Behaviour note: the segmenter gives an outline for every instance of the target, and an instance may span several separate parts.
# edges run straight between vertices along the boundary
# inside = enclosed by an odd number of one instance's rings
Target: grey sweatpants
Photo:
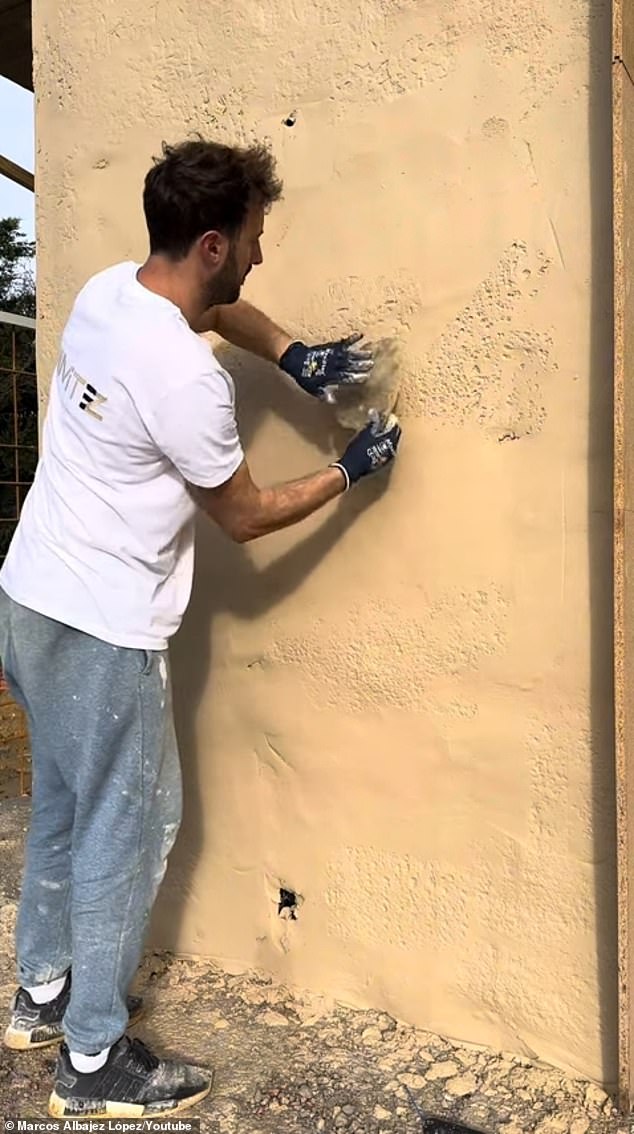
[[[32,810],[16,935],[18,982],[29,986],[58,978],[72,966],[72,993],[64,1021],[65,1037],[72,1050],[88,1054],[105,1048],[122,1036],[127,1024],[126,996],[140,959],[149,916],[181,818],[181,774],[173,722],[167,654],[116,647],[18,605],[0,591],[0,656],[11,693],[27,712],[32,754]]]

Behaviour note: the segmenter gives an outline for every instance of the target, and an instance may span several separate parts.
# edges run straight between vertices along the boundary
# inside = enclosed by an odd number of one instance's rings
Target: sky
[[[30,171],[34,171],[34,119],[33,94],[0,76],[0,153]],[[21,219],[24,233],[30,239],[34,239],[34,195],[0,175],[0,217],[16,216]]]

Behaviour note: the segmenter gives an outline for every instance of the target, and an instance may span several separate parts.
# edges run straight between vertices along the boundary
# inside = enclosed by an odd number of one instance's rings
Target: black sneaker
[[[13,998],[10,1021],[4,1036],[4,1045],[9,1048],[22,1051],[39,1048],[57,1043],[63,1038],[62,1020],[70,999],[71,975],[69,970],[64,987],[55,999],[42,1005],[36,1005],[25,988],[19,988]],[[135,996],[128,996],[127,1001],[130,1024],[136,1023],[142,1014],[142,999]]]
[[[48,1113],[55,1118],[77,1117],[88,1118],[152,1118],[171,1115],[193,1105],[206,1097],[211,1088],[212,1073],[202,1068],[174,1061],[159,1060],[142,1042],[124,1035],[110,1050],[106,1063],[96,1071],[88,1073],[77,1072],[72,1065],[66,1043],[62,1043],[57,1064],[54,1089],[49,1099]]]

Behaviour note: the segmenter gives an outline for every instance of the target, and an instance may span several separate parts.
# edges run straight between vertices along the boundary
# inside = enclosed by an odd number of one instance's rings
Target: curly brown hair
[[[260,143],[247,147],[229,146],[200,138],[175,145],[162,144],[162,157],[156,158],[144,181],[143,205],[152,253],[160,253],[174,259],[183,259],[197,238],[207,231],[216,230],[232,236],[241,228],[251,204],[261,204],[267,209],[282,196],[282,182],[277,178],[275,159],[267,147]]]

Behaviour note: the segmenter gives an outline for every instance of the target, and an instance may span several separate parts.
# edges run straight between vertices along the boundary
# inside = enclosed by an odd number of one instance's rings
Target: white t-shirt
[[[40,462],[0,577],[0,586],[19,604],[118,646],[161,651],[178,628],[190,596],[193,570],[195,507],[186,489],[186,480],[200,487],[216,487],[230,478],[244,459],[235,421],[235,393],[232,378],[221,368],[208,343],[193,333],[177,306],[146,289],[135,278],[139,265],[124,262],[94,276],[79,293],[63,335],[61,352],[53,377]]]

